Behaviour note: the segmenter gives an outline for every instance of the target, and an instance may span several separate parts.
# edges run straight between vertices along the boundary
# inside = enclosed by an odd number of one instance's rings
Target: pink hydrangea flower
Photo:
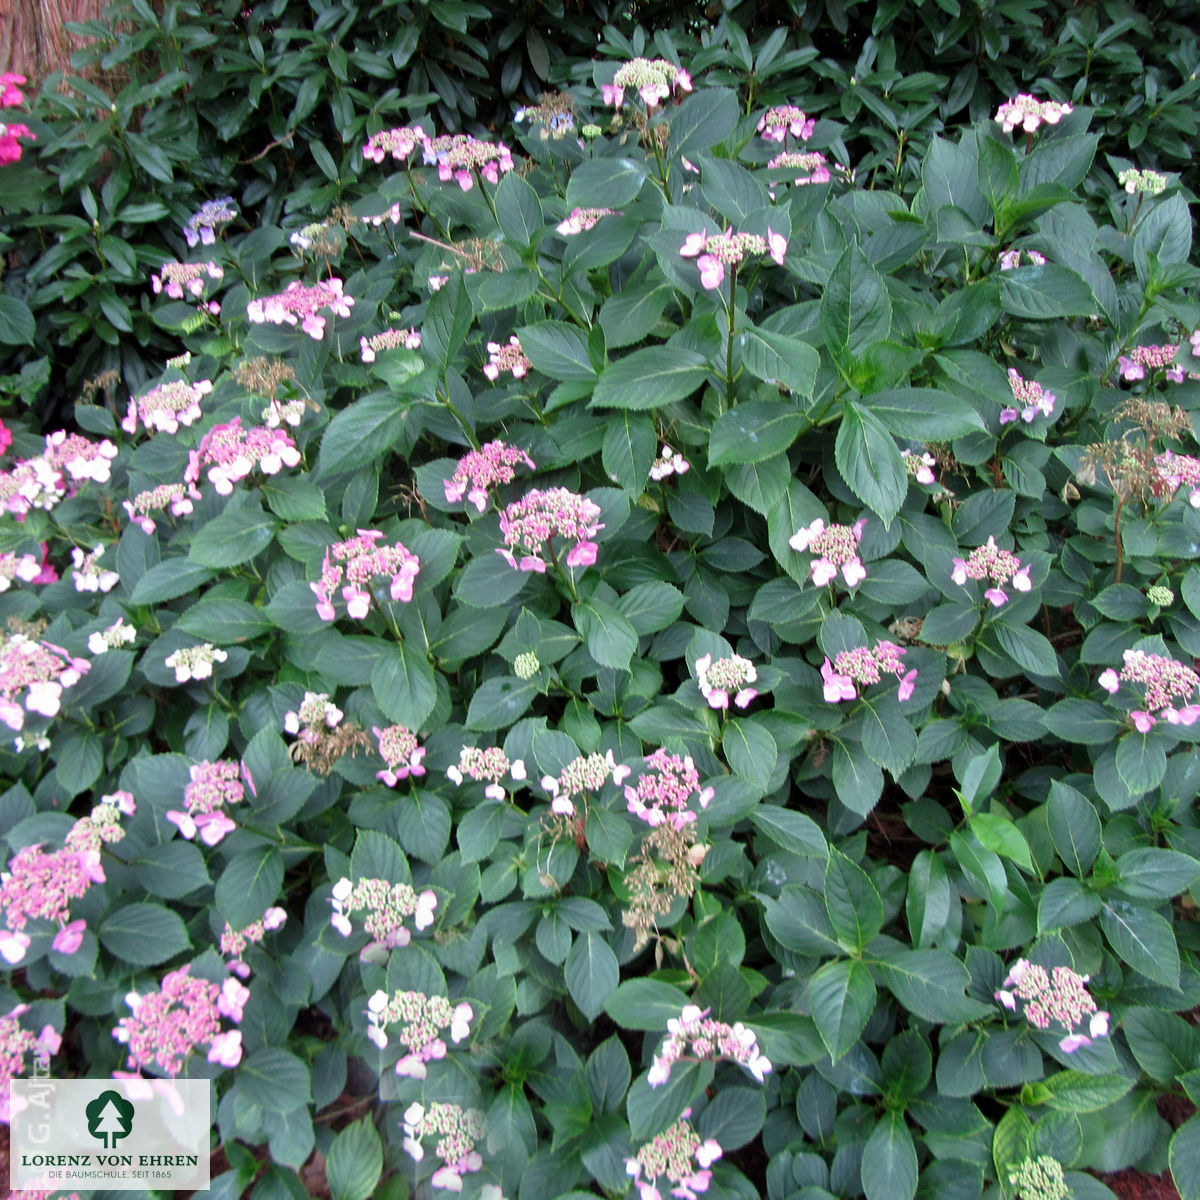
[[[381,165],[389,152],[393,158],[399,161],[407,160],[417,145],[425,143],[429,140],[427,132],[418,126],[405,126],[379,132],[369,137],[363,148],[363,158]]]
[[[333,910],[331,924],[345,938],[354,931],[350,916],[358,912],[365,912],[364,929],[373,939],[360,953],[360,960],[370,962],[385,962],[392,949],[409,945],[412,935],[405,922],[411,920],[416,930],[421,931],[433,925],[438,901],[433,889],[425,889],[419,893],[405,883],[390,884],[381,879],[365,878],[353,883],[344,877],[336,882],[332,890],[331,903]]]
[[[190,840],[198,835],[206,845],[214,846],[237,827],[224,811],[225,805],[243,801],[245,793],[242,783],[243,770],[237,762],[220,760],[215,762],[206,761],[192,766],[189,771],[190,779],[184,794],[185,811],[167,810],[166,819],[178,827],[183,837]]]
[[[784,105],[769,108],[758,123],[757,130],[766,140],[781,143],[785,141],[788,135],[803,141],[812,137],[815,125],[815,119],[807,116],[803,110],[793,105]]]
[[[554,544],[556,537],[574,543],[566,554],[566,566],[573,567],[594,565],[598,554],[598,545],[593,539],[604,526],[598,519],[602,511],[597,504],[583,496],[561,487],[550,489],[533,489],[521,499],[509,504],[500,515],[500,529],[506,547],[496,550],[514,569],[544,573],[557,554]]]
[[[932,469],[936,466],[936,460],[927,452],[919,453],[906,449],[902,451],[902,456],[907,473],[915,478],[917,482],[927,486],[936,484],[936,479]]]
[[[1018,1001],[1022,1002],[1024,1018],[1036,1029],[1045,1030],[1055,1026],[1067,1032],[1058,1045],[1064,1052],[1071,1053],[1099,1037],[1107,1036],[1109,1031],[1109,1013],[1100,1010],[1086,988],[1089,977],[1079,975],[1069,967],[1059,966],[1048,972],[1042,967],[1022,958],[1012,966],[1000,990],[995,993],[996,999],[1009,1011],[1017,1011]],[[1086,1022],[1088,1030],[1087,1035],[1076,1030]]]
[[[423,153],[425,165],[437,165],[439,178],[444,182],[453,179],[465,193],[474,187],[473,172],[494,185],[498,183],[500,175],[510,171],[515,167],[511,151],[503,142],[486,142],[465,134],[452,134],[424,140]]]
[[[787,247],[787,239],[769,229],[767,238],[751,233],[734,233],[730,227],[724,234],[711,235],[700,232],[687,235],[679,251],[681,257],[695,257],[700,273],[702,287],[710,290],[719,287],[724,278],[726,267],[735,268],[749,255],[768,255],[782,266]]]
[[[1002,409],[999,420],[1001,425],[1021,419],[1030,424],[1039,414],[1048,417],[1053,415],[1056,398],[1054,394],[1046,391],[1037,382],[1024,379],[1016,370],[1009,368],[1008,375],[1011,389],[1021,408],[1007,407]]]
[[[1099,676],[1098,685],[1111,694],[1116,694],[1122,682],[1140,685],[1144,690],[1145,709],[1132,711],[1129,715],[1136,729],[1144,735],[1157,723],[1153,713],[1175,725],[1192,726],[1200,717],[1200,705],[1192,702],[1200,685],[1200,675],[1191,667],[1166,656],[1130,649],[1123,653],[1123,666],[1119,674],[1110,667]],[[1187,702],[1177,709],[1173,702],[1179,698]]]
[[[785,151],[773,157],[767,164],[768,169],[787,169],[799,172],[793,182],[798,185],[828,183],[832,178],[827,159],[822,153],[813,151],[805,152],[791,152]]]
[[[884,675],[890,674],[900,681],[897,696],[902,703],[913,695],[917,673],[915,669],[906,670],[904,664],[905,648],[888,641],[880,641],[873,648],[861,647],[839,652],[832,662],[826,656],[821,670],[825,700],[834,703],[858,698],[855,685],[866,687],[880,682]]]
[[[547,775],[541,779],[542,787],[552,796],[551,811],[557,815],[568,816],[578,816],[575,798],[582,799],[586,805],[587,796],[598,791],[610,780],[619,785],[631,773],[631,767],[616,763],[613,753],[610,749],[603,755],[596,753],[579,756],[564,767],[558,777]]]
[[[325,281],[310,285],[295,280],[281,293],[259,298],[250,302],[247,307],[247,318],[253,323],[267,323],[297,325],[314,340],[322,340],[327,318],[319,315],[323,309],[347,318],[355,302],[353,297],[343,294],[343,280],[333,277]]]
[[[406,1052],[395,1065],[395,1074],[418,1079],[426,1079],[428,1062],[445,1058],[448,1049],[443,1035],[448,1033],[451,1041],[458,1045],[470,1035],[470,1021],[475,1017],[471,1005],[465,1001],[456,1005],[445,997],[414,991],[396,991],[390,997],[380,989],[369,998],[367,1011],[368,1023],[367,1037],[382,1050],[389,1045],[388,1026],[399,1026],[397,1038]]]
[[[736,654],[715,660],[711,654],[706,654],[695,662],[698,686],[710,707],[714,709],[728,709],[731,697],[738,708],[746,708],[759,693],[750,685],[757,681],[757,670],[752,662]]]
[[[682,1060],[701,1061],[710,1060],[734,1062],[746,1068],[760,1084],[773,1066],[760,1051],[755,1034],[740,1022],[732,1025],[709,1018],[709,1010],[693,1005],[686,1005],[678,1018],[668,1019],[667,1035],[654,1058],[648,1076],[648,1083],[653,1088],[668,1082],[673,1064]]]
[[[590,231],[599,221],[603,217],[609,215],[622,215],[614,210],[606,208],[574,208],[565,219],[556,226],[556,232],[563,236],[574,236],[582,232]]]
[[[533,470],[536,465],[525,451],[495,439],[460,458],[454,473],[444,484],[445,499],[449,502],[459,502],[465,497],[481,513],[485,511],[491,488],[512,482],[517,474],[515,468],[523,463]]]
[[[219,280],[223,278],[224,271],[216,262],[185,263],[177,261],[170,261],[163,264],[159,273],[151,275],[152,290],[155,294],[166,293],[169,298],[183,300],[185,293],[195,299],[204,295],[208,280]]]
[[[463,1176],[480,1170],[484,1161],[476,1146],[486,1135],[485,1115],[477,1109],[465,1109],[454,1103],[433,1102],[427,1105],[414,1102],[405,1111],[403,1119],[403,1148],[415,1162],[424,1158],[423,1138],[436,1137],[436,1153],[443,1165],[434,1172],[430,1180],[431,1187],[457,1192],[463,1191]]]
[[[635,785],[626,785],[624,791],[628,811],[652,827],[667,823],[679,831],[697,820],[697,814],[689,807],[694,796],[700,809],[706,808],[715,794],[713,787],[702,788],[692,756],[680,757],[660,748],[644,759],[643,771]]]
[[[994,585],[983,592],[985,596],[993,606],[1001,606],[1007,602],[1008,596],[1002,589],[1011,580],[1012,586],[1021,592],[1029,592],[1032,587],[1028,565],[1023,566],[1017,556],[996,546],[994,537],[990,536],[986,545],[974,548],[967,560],[957,557],[953,561],[952,581],[964,587],[968,580],[989,581]]]
[[[284,467],[293,468],[301,463],[301,455],[292,438],[280,428],[255,427],[243,429],[240,417],[234,417],[231,421],[213,426],[203,437],[198,448],[190,453],[183,481],[193,488],[199,483],[202,471],[207,467],[207,478],[219,495],[231,495],[235,484],[249,475],[256,467],[265,475],[277,475]]]
[[[516,783],[524,783],[527,778],[527,771],[524,761],[520,759],[510,761],[502,749],[496,746],[481,749],[464,745],[461,750],[458,764],[447,769],[447,777],[457,786],[461,786],[465,779],[486,783],[484,794],[487,798],[503,802],[508,794],[499,782],[509,775]]]
[[[808,552],[813,556],[810,566],[812,581],[820,587],[831,583],[840,571],[847,587],[855,587],[866,578],[866,570],[859,556],[858,548],[867,519],[862,517],[852,526],[826,523],[822,518],[817,518],[810,525],[799,530],[789,539],[789,546],[800,553]]]
[[[154,533],[157,525],[150,513],[156,513],[168,508],[172,516],[187,515],[193,511],[193,500],[201,498],[195,487],[182,484],[165,484],[138,494],[132,499],[121,502],[131,521],[149,535]]]
[[[249,946],[259,944],[265,939],[266,933],[281,928],[286,923],[287,913],[283,908],[276,906],[268,908],[261,919],[240,930],[234,930],[227,922],[221,935],[219,946],[221,954],[226,957],[232,956],[231,961],[227,963],[228,970],[244,980],[251,974],[250,968],[242,958]]]
[[[1041,123],[1056,124],[1073,110],[1071,104],[1051,101],[1039,101],[1031,94],[1020,94],[1001,105],[993,119],[1002,126],[1004,132],[1008,133],[1018,126],[1028,133],[1034,133]]]
[[[523,351],[519,339],[513,334],[506,345],[488,341],[489,362],[483,368],[484,375],[491,381],[496,381],[502,372],[509,372],[517,379],[523,378],[533,366]]]
[[[676,1123],[641,1147],[633,1158],[626,1159],[625,1169],[638,1188],[641,1200],[661,1200],[661,1193],[657,1185],[659,1178],[664,1177],[672,1184],[671,1195],[686,1200],[697,1200],[698,1195],[708,1190],[712,1174],[710,1166],[722,1156],[723,1150],[715,1139],[701,1140],[688,1120],[692,1110],[688,1107]]]
[[[72,687],[90,668],[89,661],[71,657],[66,650],[48,642],[34,640],[23,634],[14,634],[0,645],[0,721],[18,733],[24,728],[26,712],[54,718],[60,710],[65,689]]]
[[[636,90],[648,109],[654,109],[674,92],[691,92],[693,84],[688,72],[664,59],[649,60],[639,57],[628,61],[615,73],[612,84],[601,86],[603,103],[619,108],[623,104],[625,91],[629,89]]]
[[[410,602],[413,595],[413,585],[420,568],[420,560],[401,543],[376,545],[383,536],[381,531],[360,529],[356,537],[331,546],[324,557],[320,580],[309,584],[317,598],[316,612],[324,621],[333,621],[336,617],[332,596],[340,584],[342,597],[347,602],[347,614],[354,619],[365,619],[370,609],[371,597],[370,584],[377,578],[390,577],[389,595],[392,601]]]
[[[400,781],[412,777],[416,778],[425,775],[427,769],[421,764],[426,752],[424,747],[418,746],[416,735],[402,725],[397,724],[384,729],[372,727],[378,742],[379,752],[387,765],[384,770],[377,772],[376,778],[392,788]]]
[[[421,333],[414,328],[405,329],[397,328],[390,328],[368,338],[364,336],[360,338],[360,351],[361,361],[368,364],[375,361],[379,353],[400,348],[411,350],[418,350],[422,344]]]

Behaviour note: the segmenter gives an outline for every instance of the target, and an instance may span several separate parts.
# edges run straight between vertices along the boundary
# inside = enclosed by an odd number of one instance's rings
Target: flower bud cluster
[[[1164,191],[1168,181],[1166,176],[1153,170],[1140,170],[1132,168],[1119,172],[1118,181],[1128,194],[1143,193],[1153,195],[1157,195]]]
[[[1070,1193],[1061,1164],[1055,1159],[1046,1155],[1041,1155],[1036,1158],[1025,1158],[1015,1170],[1009,1172],[1008,1178],[1019,1200],[1068,1200]]]

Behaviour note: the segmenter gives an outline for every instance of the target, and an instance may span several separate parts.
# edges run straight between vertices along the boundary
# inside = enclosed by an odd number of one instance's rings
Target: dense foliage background
[[[624,1194],[635,1186],[787,1200],[1111,1196],[1097,1173],[1170,1169],[1182,1197],[1200,1197],[1197,755],[1200,624],[1197,282],[1190,211],[1198,49],[1187,6],[1041,3],[734,7],[190,2],[116,5],[72,76],[27,89],[21,159],[0,166],[3,382],[0,715],[18,740],[0,751],[7,993],[0,1025],[10,1071],[52,1047],[55,1073],[178,1072],[215,1078],[220,1195],[304,1196],[316,1152],[337,1200],[453,1188],[489,1199]],[[185,993],[206,1020],[185,1063],[142,1053],[158,1034],[126,997]],[[1062,105],[1012,131],[992,118],[1019,92]],[[730,1027],[709,1047],[691,1040],[703,1018]]]

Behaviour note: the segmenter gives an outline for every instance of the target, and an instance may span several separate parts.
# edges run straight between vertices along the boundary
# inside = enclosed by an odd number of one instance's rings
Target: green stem
[[[735,304],[737,269],[736,265],[731,268],[729,293],[726,305],[727,324],[725,409],[731,408],[733,401],[733,390],[734,378],[732,356],[735,321]]]

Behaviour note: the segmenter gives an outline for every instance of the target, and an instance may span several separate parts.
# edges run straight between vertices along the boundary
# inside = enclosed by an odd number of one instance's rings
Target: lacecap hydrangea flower
[[[330,924],[345,938],[354,931],[350,916],[359,912],[365,913],[363,927],[373,940],[359,953],[363,961],[385,961],[392,949],[409,945],[412,934],[405,923],[410,918],[415,929],[420,932],[432,925],[438,902],[433,889],[425,889],[418,893],[410,885],[402,883],[391,884],[378,878],[363,878],[354,883],[344,876],[333,885],[331,900],[333,911]]]
[[[523,464],[533,469],[537,466],[525,451],[507,444],[500,440],[494,440],[468,453],[460,459],[452,476],[444,482],[444,495],[447,502],[459,502],[465,497],[481,513],[485,511],[491,488],[512,482],[516,476],[516,468]]]
[[[917,673],[916,669],[906,670],[904,664],[905,648],[889,641],[880,641],[873,647],[862,647],[838,652],[832,662],[827,656],[821,669],[824,699],[832,703],[856,699],[858,694],[856,688],[870,686],[880,682],[884,675],[891,675],[900,681],[897,696],[902,703],[913,695]]]
[[[625,1168],[639,1190],[640,1200],[662,1200],[662,1194],[657,1185],[659,1178],[664,1176],[672,1186],[670,1194],[683,1200],[693,1200],[708,1189],[712,1174],[710,1166],[723,1155],[722,1149],[715,1139],[701,1140],[688,1120],[692,1111],[688,1107],[676,1123],[641,1147],[633,1158],[626,1159]]]
[[[1073,110],[1071,104],[1051,101],[1040,101],[1030,94],[1020,94],[1001,105],[994,118],[1007,133],[1019,126],[1027,133],[1034,133],[1042,123],[1054,125],[1060,122],[1064,116],[1070,114]]]
[[[1138,684],[1143,688],[1145,709],[1130,712],[1130,717],[1139,732],[1146,733],[1156,724],[1157,718],[1152,713],[1174,725],[1192,726],[1200,717],[1200,704],[1192,702],[1200,685],[1200,676],[1192,667],[1165,656],[1128,648],[1123,655],[1124,664],[1119,674],[1112,667],[1104,671],[1098,679],[1099,685],[1111,694],[1115,694],[1122,683]],[[1176,699],[1189,701],[1179,708],[1173,706]]]
[[[1006,977],[1000,990],[995,993],[996,998],[1006,1009],[1016,1012],[1020,1000],[1025,1019],[1036,1029],[1045,1030],[1055,1026],[1066,1031],[1059,1044],[1064,1053],[1070,1053],[1109,1033],[1109,1013],[1100,1010],[1086,988],[1089,977],[1080,975],[1067,966],[1056,966],[1049,972],[1041,966],[1022,958],[1015,963]],[[1076,1031],[1087,1022],[1088,1034]]]
[[[605,104],[620,108],[623,104],[626,89],[636,89],[648,109],[653,109],[664,101],[674,92],[690,92],[693,86],[691,76],[687,71],[664,59],[649,60],[638,57],[626,63],[615,73],[612,84],[601,85],[602,99]]]
[[[951,578],[957,584],[964,586],[968,580],[988,581],[993,585],[984,591],[984,597],[996,608],[1006,603],[1009,597],[1002,588],[1010,582],[1017,591],[1028,592],[1032,587],[1029,565],[1023,565],[1015,554],[997,547],[993,536],[989,536],[987,544],[972,549],[969,559],[954,557]]]
[[[581,755],[565,766],[558,777],[547,775],[542,778],[541,785],[552,796],[551,811],[557,815],[570,816],[578,815],[574,799],[597,791],[610,780],[619,785],[630,773],[630,767],[615,762],[613,753],[610,749],[603,755],[595,752],[585,756]]]
[[[801,528],[789,540],[789,547],[800,553],[807,552],[813,556],[810,565],[811,576],[814,583],[823,586],[832,582],[840,571],[847,587],[855,587],[865,579],[867,573],[859,555],[858,549],[867,518],[861,518],[851,526],[836,523],[828,524],[821,518],[817,518],[809,526]]]
[[[503,802],[507,797],[507,792],[500,782],[508,775],[517,783],[524,783],[527,778],[527,771],[524,761],[520,759],[510,761],[502,749],[496,746],[481,748],[465,746],[461,748],[459,764],[447,768],[447,777],[457,786],[461,786],[465,779],[486,783],[484,794],[487,798]]]
[[[697,769],[691,756],[683,757],[660,748],[644,758],[642,772],[634,785],[625,785],[624,792],[628,811],[653,828],[668,823],[679,831],[697,820],[697,814],[690,806],[693,798],[701,810],[708,806],[715,793],[713,787],[702,787]]]
[[[573,567],[594,565],[598,554],[598,545],[593,539],[604,526],[599,520],[601,508],[588,498],[561,487],[550,489],[533,489],[522,498],[508,505],[500,515],[500,527],[505,546],[496,550],[514,569],[544,573],[557,554],[554,544],[556,538],[573,543],[566,555],[566,566]]]
[[[756,688],[749,686],[757,681],[757,670],[752,662],[736,654],[714,660],[712,654],[706,654],[694,662],[699,690],[712,709],[728,709],[731,699],[738,708],[745,708],[759,695]]]
[[[1053,415],[1056,399],[1054,394],[1044,390],[1042,386],[1035,381],[1027,380],[1011,367],[1008,372],[1010,387],[1015,398],[1021,407],[1002,407],[999,419],[1001,425],[1015,421],[1019,418],[1029,424],[1039,415],[1049,417]]]
[[[214,846],[237,827],[224,811],[226,805],[241,802],[246,794],[241,779],[250,780],[246,767],[228,759],[213,762],[205,761],[194,765],[189,769],[190,781],[184,790],[184,811],[168,810],[165,815],[167,820],[177,826],[185,839],[192,840],[198,835],[206,845]]]
[[[687,1004],[678,1018],[668,1019],[667,1035],[655,1056],[648,1074],[648,1083],[652,1089],[668,1082],[672,1066],[679,1061],[731,1061],[744,1067],[761,1084],[773,1066],[760,1051],[755,1034],[740,1022],[732,1025],[710,1018],[708,1010]]]
[[[355,300],[343,292],[343,280],[332,276],[329,280],[310,285],[294,280],[283,292],[251,301],[247,307],[247,317],[252,323],[299,324],[302,330],[315,340],[322,340],[327,318],[320,315],[322,309],[343,317],[349,317]]]
[[[681,257],[694,257],[700,272],[700,283],[707,291],[719,287],[724,278],[727,267],[736,268],[746,257],[768,255],[779,265],[784,264],[788,240],[768,227],[766,238],[756,234],[742,232],[734,233],[731,226],[724,234],[707,234],[702,231],[687,236],[679,252]]]

